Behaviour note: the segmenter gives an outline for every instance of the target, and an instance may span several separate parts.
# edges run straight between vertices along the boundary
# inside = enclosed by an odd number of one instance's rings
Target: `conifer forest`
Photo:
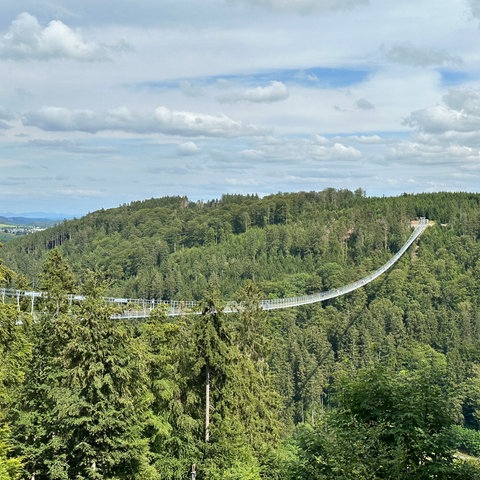
[[[480,479],[480,194],[458,193],[405,194],[397,197],[368,197],[361,188],[355,191],[328,189],[317,192],[280,193],[260,198],[256,195],[225,195],[216,201],[194,202],[185,197],[154,198],[98,211],[4,243],[0,251],[0,289],[43,293],[33,302],[33,296],[2,296],[0,303],[0,480],[325,480]],[[364,287],[334,299],[299,307],[268,311],[259,307],[260,300],[300,296],[337,288],[364,277],[386,263],[409,238],[415,220],[429,218],[429,226],[391,269]],[[174,316],[159,301],[144,319],[113,318],[128,306],[129,299],[196,301],[201,309]],[[223,306],[234,299],[243,307],[226,314]],[[124,300],[123,304],[105,301],[106,296]]]

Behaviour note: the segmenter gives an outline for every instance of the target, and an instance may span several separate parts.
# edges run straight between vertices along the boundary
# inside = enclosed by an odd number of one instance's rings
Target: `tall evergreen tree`
[[[14,480],[19,478],[21,467],[21,460],[12,454],[13,447],[11,439],[11,434],[7,419],[10,415],[10,410],[23,380],[24,370],[24,365],[29,353],[29,344],[25,335],[25,328],[15,324],[20,314],[14,306],[0,303],[0,480]],[[4,266],[0,258],[0,287],[6,281],[14,277],[14,272]]]
[[[66,262],[58,248],[54,248],[49,253],[43,267],[43,270],[40,276],[40,287],[48,295],[43,300],[44,309],[51,314],[56,316],[67,311],[69,306],[68,294],[74,293],[75,282],[75,278],[72,272],[70,265]]]
[[[149,403],[143,347],[129,334],[127,327],[111,319],[112,308],[104,303],[100,296],[104,291],[104,285],[92,274],[86,282],[84,289],[85,300],[69,312],[61,312],[67,308],[57,283],[53,283],[54,296],[48,298],[47,307],[53,309],[40,317],[37,328],[37,339],[34,348],[32,362],[19,403],[19,416],[16,426],[16,439],[21,445],[21,453],[25,456],[28,475],[35,480],[98,479],[116,478],[120,479],[151,478],[152,472],[148,465],[147,446],[143,438],[144,422]],[[57,276],[57,281],[61,282],[62,276]]]
[[[203,456],[203,412],[201,408],[203,388],[200,392],[198,377],[192,375],[192,350],[191,325],[188,318],[178,318],[167,317],[161,307],[154,310],[145,321],[139,324],[140,337],[146,345],[149,382],[149,388],[153,395],[150,415],[146,428],[146,435],[150,443],[150,452],[159,480],[183,480],[193,464],[200,464]]]
[[[31,479],[44,479],[55,478],[52,468],[61,457],[59,450],[61,444],[57,429],[55,389],[64,373],[58,363],[58,356],[69,340],[72,333],[72,322],[66,312],[68,307],[67,295],[73,287],[73,277],[69,266],[57,249],[51,252],[44,265],[42,276],[42,285],[47,295],[43,299],[43,312],[33,327],[32,336],[33,348],[24,382],[16,403],[16,421],[14,427],[14,435],[19,446],[19,450],[24,458],[25,469]]]
[[[145,358],[144,352],[139,342],[131,338],[127,327],[111,319],[112,309],[99,297],[104,291],[104,287],[93,274],[85,284],[86,299],[80,304],[71,321],[72,333],[56,359],[63,372],[54,390],[56,419],[55,423],[57,434],[62,443],[62,471],[58,478],[99,479],[113,478],[122,479],[151,479],[154,471],[148,466],[147,443],[142,437],[150,399],[146,388],[147,384]],[[57,461],[57,472],[61,469]]]

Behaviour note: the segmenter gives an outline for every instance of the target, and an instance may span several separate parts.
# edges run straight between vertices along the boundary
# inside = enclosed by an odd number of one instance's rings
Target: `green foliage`
[[[5,266],[2,260],[0,258],[0,286],[4,284],[4,282],[12,280],[13,276],[14,276],[14,272]],[[0,242],[0,248],[4,247],[3,246]]]
[[[200,464],[203,456],[202,440],[204,435],[200,397],[203,391],[196,377],[192,375],[192,359],[190,355],[192,342],[190,334],[191,325],[179,319],[174,321],[166,316],[161,308],[154,311],[147,319],[138,326],[139,337],[144,343],[146,348],[149,388],[153,396],[150,414],[145,430],[149,445],[150,455],[159,479],[184,479],[192,463]]]
[[[453,440],[457,449],[467,454],[472,455],[476,457],[480,457],[480,431],[464,428],[458,425],[454,425],[452,428],[452,434]]]
[[[44,264],[43,270],[40,276],[40,286],[43,291],[47,293],[47,297],[43,301],[44,307],[49,313],[57,315],[61,312],[66,312],[69,307],[67,295],[74,293],[75,281],[73,274],[69,265],[64,259],[60,251],[56,248],[50,251]]]
[[[452,421],[478,431],[480,423],[480,282],[480,195],[461,193],[408,195],[392,198],[369,198],[361,191],[326,189],[321,192],[281,193],[265,197],[228,195],[212,202],[191,202],[182,196],[153,199],[97,212],[8,243],[2,250],[7,263],[0,263],[0,285],[29,290],[41,288],[48,292],[37,305],[42,314],[29,323],[30,300],[7,299],[0,306],[0,404],[12,435],[6,435],[7,461],[23,457],[24,478],[133,478],[185,479],[193,462],[197,465],[197,480],[208,478],[362,478],[479,478],[475,466],[454,462],[448,435]],[[286,311],[264,312],[257,306],[260,299],[310,293],[340,286],[370,273],[387,261],[411,233],[410,221],[419,215],[430,217],[432,225],[392,269],[361,290],[324,303]],[[147,320],[129,323],[110,321],[111,308],[99,298],[103,294],[125,297],[196,299],[204,302],[203,314],[171,318],[159,307]],[[205,441],[207,371],[210,382],[210,437]],[[227,316],[222,313],[223,299],[238,301],[238,311]],[[89,297],[84,303],[69,301],[68,293],[83,291]],[[90,277],[88,270],[100,271],[108,284]]]
[[[21,459],[17,457],[12,457],[9,455],[13,447],[10,442],[10,432],[7,425],[0,425],[0,480],[15,480],[19,479],[22,465],[21,463]]]
[[[39,479],[151,478],[151,471],[148,465],[146,442],[142,435],[145,416],[148,410],[149,398],[145,378],[145,358],[140,344],[131,338],[127,327],[111,320],[111,309],[98,297],[103,291],[101,284],[94,276],[85,283],[86,300],[69,313],[62,313],[58,307],[62,302],[60,294],[56,297],[54,312],[43,315],[37,325],[32,361],[17,408],[16,437],[25,460],[25,470]]]
[[[305,427],[299,430],[298,439],[301,451],[295,472],[296,478],[323,479],[352,479],[455,478],[468,468],[455,464],[453,457],[452,426],[456,418],[454,388],[449,379],[445,357],[427,348],[417,347],[401,352],[397,365],[377,364],[353,372],[350,367],[340,372],[336,383],[335,408],[325,413],[322,424],[315,429]],[[480,475],[480,470],[475,470],[476,476]]]
[[[30,323],[26,315],[21,315],[13,305],[0,303],[0,480],[14,480],[19,479],[22,466],[22,459],[13,453],[14,447],[11,437],[11,432],[7,420],[11,413],[11,407],[15,401],[24,378],[25,368],[30,352],[30,344],[28,340],[28,334]],[[0,286],[5,282],[12,280],[14,276],[14,272],[4,266],[0,259]],[[23,321],[22,327],[16,324],[21,317]]]
[[[146,442],[142,439],[143,421],[150,401],[146,386],[145,363],[143,351],[136,341],[130,337],[128,328],[111,320],[111,309],[98,297],[103,291],[96,278],[92,276],[85,285],[86,300],[81,303],[70,323],[71,330],[70,337],[56,359],[64,372],[52,394],[55,398],[56,436],[61,438],[64,455],[65,470],[69,479],[73,476],[87,478],[148,478],[148,463],[146,455]]]

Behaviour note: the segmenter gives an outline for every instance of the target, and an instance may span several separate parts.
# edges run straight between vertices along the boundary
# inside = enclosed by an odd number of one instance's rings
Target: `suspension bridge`
[[[421,217],[412,233],[400,250],[383,265],[372,273],[356,281],[341,287],[326,291],[295,297],[260,300],[259,307],[264,310],[272,310],[290,308],[321,302],[341,296],[363,287],[383,274],[397,262],[429,225],[428,219]],[[104,300],[118,306],[119,313],[111,316],[116,319],[145,318],[156,308],[163,306],[169,316],[176,316],[184,314],[200,313],[202,303],[195,301],[161,300],[133,299],[125,298],[105,297]],[[45,292],[5,289],[0,289],[1,299],[4,304],[9,299],[15,299],[19,310],[21,300],[26,298],[30,303],[30,310],[33,315],[35,308],[35,301],[47,295]],[[224,313],[238,312],[242,307],[236,302],[226,302]],[[69,303],[82,301],[85,297],[78,295],[68,295]]]

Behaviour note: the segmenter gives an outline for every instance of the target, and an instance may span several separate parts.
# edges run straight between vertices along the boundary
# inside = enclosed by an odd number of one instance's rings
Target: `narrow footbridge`
[[[358,289],[373,281],[385,272],[397,262],[417,238],[422,234],[429,224],[428,219],[422,217],[419,221],[412,234],[398,252],[382,266],[368,275],[354,282],[338,288],[313,294],[295,297],[261,300],[259,306],[264,310],[270,310],[290,308],[320,302],[341,296]],[[120,313],[113,315],[112,318],[143,318],[148,317],[151,311],[155,308],[163,306],[169,316],[176,316],[184,314],[199,313],[201,309],[201,303],[196,301],[156,300],[136,299],[105,297],[106,302],[118,305]],[[0,289],[0,295],[2,302],[6,302],[7,298],[16,298],[17,304],[20,308],[20,299],[27,297],[30,301],[31,313],[34,312],[36,299],[46,295],[44,292],[28,291],[8,289]],[[241,310],[241,305],[234,301],[225,303],[224,313],[231,313]],[[71,303],[84,300],[84,296],[76,295],[68,295]]]

